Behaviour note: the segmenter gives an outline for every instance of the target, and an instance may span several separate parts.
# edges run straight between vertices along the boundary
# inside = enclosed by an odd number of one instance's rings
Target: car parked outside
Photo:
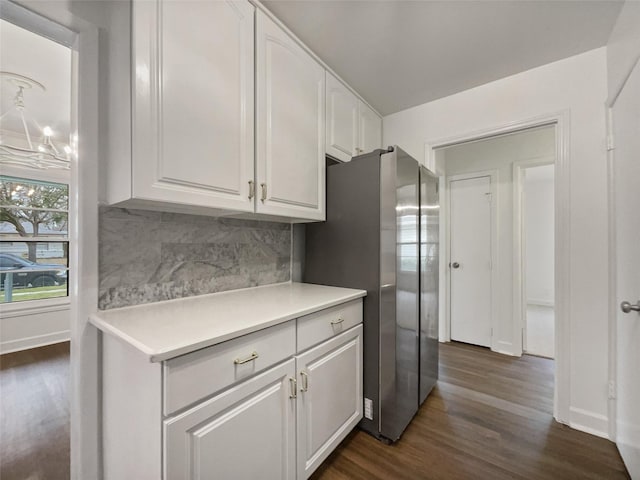
[[[67,270],[56,264],[46,264],[33,262],[15,255],[7,253],[0,253],[0,288],[4,289],[6,276],[8,275],[5,271],[13,271],[13,286],[36,287],[62,285],[67,283]]]

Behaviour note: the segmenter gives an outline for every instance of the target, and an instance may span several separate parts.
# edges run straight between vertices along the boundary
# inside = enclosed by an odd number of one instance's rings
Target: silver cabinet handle
[[[344,322],[344,319],[340,317],[338,320],[333,321],[329,322],[332,324],[330,325],[336,325],[340,324]]]
[[[249,180],[248,182],[249,186],[249,190],[248,199],[251,200],[255,195],[255,184],[253,180]]]
[[[294,399],[297,398],[297,383],[295,378],[290,377],[289,379],[290,385],[290,398]]]
[[[267,188],[266,183],[261,183],[261,201],[264,203],[267,197]]]
[[[300,372],[302,386],[300,390],[302,392],[307,392],[308,390],[308,374],[305,372]]]
[[[239,365],[247,363],[256,359],[259,357],[258,353],[254,351],[255,352],[252,352],[250,356],[244,359],[237,358],[234,360],[234,364]]]
[[[620,306],[621,309],[623,313],[630,313],[631,311],[640,312],[640,300],[635,304],[631,304],[631,303],[627,301],[623,301]]]

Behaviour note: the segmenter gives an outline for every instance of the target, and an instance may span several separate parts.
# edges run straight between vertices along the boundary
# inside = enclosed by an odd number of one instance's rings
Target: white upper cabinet
[[[325,220],[325,69],[280,27],[260,10],[256,17],[257,46],[256,57],[256,80],[257,102],[256,143],[257,192],[256,213],[320,220]]]
[[[350,161],[353,155],[357,155],[358,139],[359,100],[348,88],[327,71],[326,76],[326,153],[339,160]]]
[[[377,113],[356,96],[352,91],[330,73],[326,72],[326,153],[335,158],[342,161],[349,161],[353,157],[382,147],[382,120]]]
[[[247,1],[191,2],[187,8],[179,1],[133,1],[132,33],[134,80],[132,131],[132,195],[133,200],[152,201],[243,211],[253,211],[249,182],[254,180],[254,17],[255,8]]]
[[[328,72],[300,42],[262,10],[246,0],[195,1],[186,3],[173,0],[134,0],[130,2],[106,2],[111,20],[109,34],[105,36],[105,110],[104,129],[106,161],[104,174],[106,181],[101,200],[110,205],[204,214],[258,214],[282,221],[303,222],[325,220],[325,154],[346,162],[356,155],[381,147],[382,120],[356,93]]]
[[[359,100],[359,116],[358,123],[359,127],[358,154],[367,153],[376,149],[382,148],[382,119],[370,108],[363,102]]]

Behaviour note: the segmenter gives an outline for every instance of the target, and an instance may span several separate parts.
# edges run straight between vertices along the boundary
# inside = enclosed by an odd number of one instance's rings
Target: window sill
[[[70,309],[70,297],[60,297],[62,298],[45,299],[11,303],[4,303],[0,304],[0,315],[3,317],[13,317],[30,315]]]

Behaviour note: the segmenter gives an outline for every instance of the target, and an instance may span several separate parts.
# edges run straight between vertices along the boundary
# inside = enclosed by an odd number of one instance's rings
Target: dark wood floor
[[[69,480],[69,407],[68,403],[69,377],[69,342],[58,344],[0,356],[0,480]]]
[[[440,382],[398,443],[388,446],[360,431],[353,432],[314,475],[314,480],[355,479],[369,480],[464,479],[629,479],[613,443],[558,424],[552,420],[553,360],[527,356],[520,358],[506,357],[478,347],[453,343],[441,345]],[[68,405],[69,345],[66,343],[0,356],[0,480],[65,480],[69,478],[69,410]]]
[[[607,440],[573,430],[554,421],[552,417],[553,399],[553,361],[533,356],[509,357],[491,352],[487,349],[463,344],[451,343],[440,345],[440,381],[402,437],[395,445],[387,446],[361,431],[353,432],[313,476],[313,480],[360,479],[364,480],[469,479],[563,479],[629,479],[628,475],[613,443]]]

